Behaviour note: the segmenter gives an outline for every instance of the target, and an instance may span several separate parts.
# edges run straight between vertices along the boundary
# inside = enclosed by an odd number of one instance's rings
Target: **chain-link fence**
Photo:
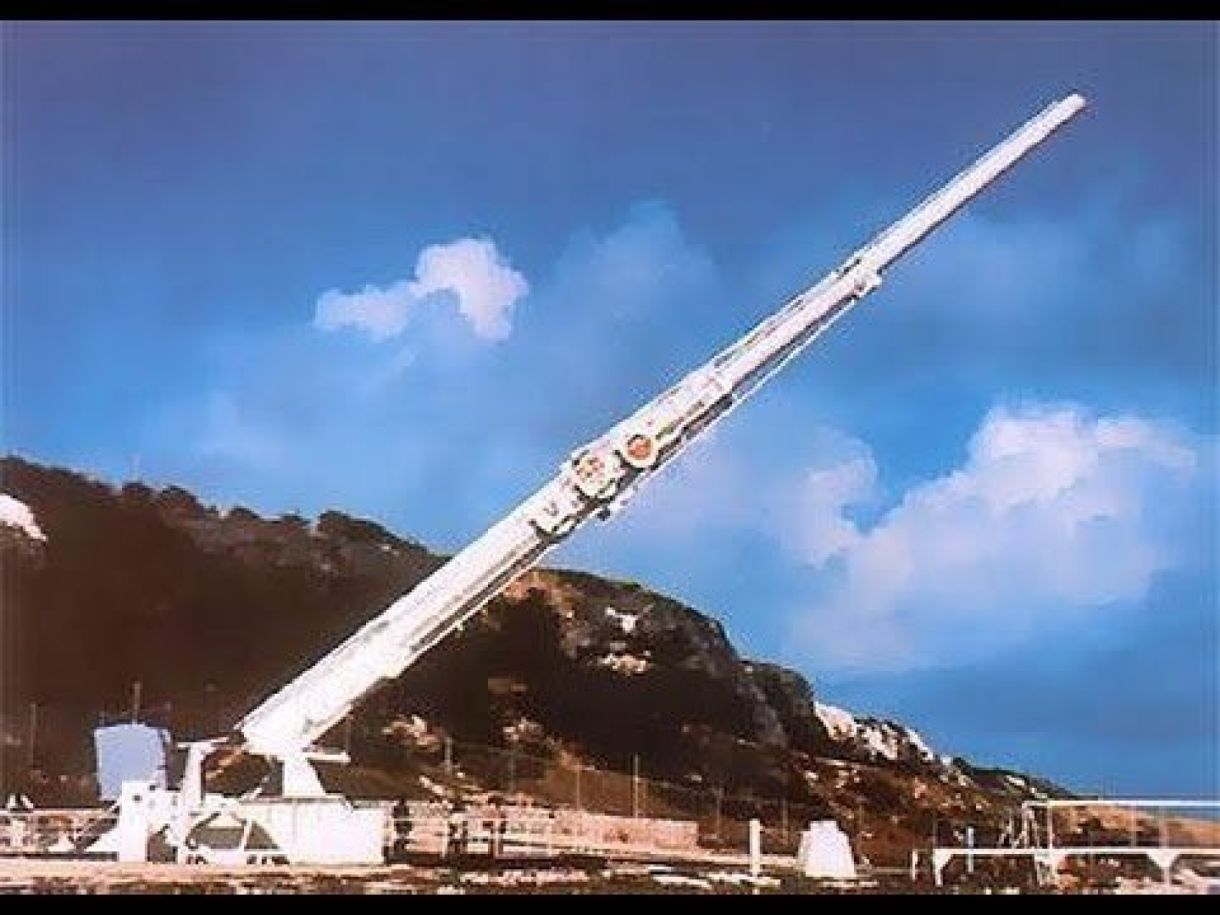
[[[873,782],[826,783],[826,804],[802,803],[781,795],[757,793],[710,783],[693,774],[686,783],[650,776],[644,758],[626,754],[618,766],[595,765],[537,740],[499,747],[453,740],[421,726],[418,732],[379,745],[378,756],[364,760],[364,768],[386,774],[338,789],[355,796],[469,799],[481,794],[498,796],[502,803],[539,806],[619,817],[694,823],[701,848],[741,851],[748,847],[750,819],[761,821],[764,854],[795,854],[803,831],[811,821],[834,816],[857,852],[878,865],[902,865],[914,846],[928,846],[955,836],[954,824],[930,811],[917,811],[898,801],[869,807]],[[96,711],[34,706],[12,710],[0,723],[0,772],[4,792],[28,792],[40,807],[88,806],[97,803],[91,741],[80,738],[94,726],[132,719],[131,710]],[[219,716],[217,709],[204,703],[199,709],[142,707],[139,718],[151,724],[168,726],[178,735],[182,716],[201,719]],[[331,736],[340,746],[351,738],[351,724]],[[372,746],[364,733],[357,745]],[[65,777],[51,768],[76,773]]]
[[[748,846],[749,820],[758,819],[763,827],[763,852],[771,854],[795,854],[801,832],[811,820],[824,818],[826,809],[778,798],[727,792],[719,787],[704,785],[683,785],[646,776],[638,757],[632,757],[621,771],[597,767],[564,755],[544,756],[509,747],[505,748],[448,740],[431,756],[439,762],[438,773],[455,784],[476,784],[514,803],[529,801],[554,807],[631,818],[692,821],[697,824],[698,842],[703,847],[743,850]]]

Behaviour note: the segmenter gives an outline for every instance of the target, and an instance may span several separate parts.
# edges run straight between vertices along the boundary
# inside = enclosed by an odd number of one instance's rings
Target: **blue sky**
[[[1186,794],[1215,791],[1220,783],[1216,550],[1217,28],[1201,24],[121,24],[9,24],[4,27],[3,447],[115,480],[178,482],[225,506],[243,502],[269,514],[340,507],[452,551],[546,479],[567,454],[764,316],[1048,101],[1076,90],[1091,100],[1083,116],[889,273],[884,287],[609,525],[581,533],[555,561],[646,582],[721,618],[743,652],[800,667],[826,701],[907,720],[942,750],[1043,773],[1086,791]]]

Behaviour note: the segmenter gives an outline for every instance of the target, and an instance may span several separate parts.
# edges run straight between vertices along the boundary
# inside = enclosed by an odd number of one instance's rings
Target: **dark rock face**
[[[141,680],[148,708],[169,701],[186,714],[213,684],[221,707],[241,706],[308,663],[321,650],[338,642],[376,607],[420,578],[441,561],[419,546],[389,535],[377,542],[326,535],[297,520],[266,520],[238,508],[224,516],[175,486],[159,492],[131,484],[118,492],[82,476],[9,458],[0,467],[3,489],[32,507],[47,538],[40,568],[6,551],[6,612],[19,664],[5,694],[5,702],[88,707],[93,711],[124,708],[132,681]]]
[[[498,744],[505,726],[522,719],[538,723],[546,734],[604,766],[626,769],[637,754],[653,777],[681,780],[695,774],[729,780],[738,752],[715,751],[717,745],[746,746],[761,759],[787,742],[776,715],[718,626],[681,604],[641,588],[567,571],[531,572],[455,638],[442,644],[366,705],[375,722],[392,713],[413,714],[444,725],[460,740]]]
[[[75,473],[8,457],[0,462],[0,489],[32,507],[47,541],[35,543],[0,525],[4,641],[0,747],[5,752],[4,779],[24,773],[18,737],[30,702],[42,709],[36,763],[47,772],[82,774],[92,769],[89,733],[101,713],[126,710],[133,680],[142,683],[142,708],[183,738],[220,734],[260,700],[320,657],[445,560],[372,522],[328,511],[314,523],[294,515],[269,520],[241,507],[222,513],[177,486],[159,490],[133,482],[117,490]],[[823,804],[857,783],[884,784],[889,797],[912,775],[982,791],[965,769],[910,750],[909,732],[898,724],[858,719],[850,734],[826,726],[806,679],[778,665],[742,661],[718,622],[644,587],[572,571],[531,572],[412,668],[359,705],[350,731],[355,762],[392,769],[402,752],[386,734],[411,714],[459,740],[496,745],[521,742],[527,732],[537,752],[575,755],[607,768],[627,769],[635,755],[651,777]],[[846,781],[825,760],[882,767],[887,773]],[[994,790],[1012,797],[1015,784],[999,773],[986,775]],[[891,758],[868,750],[869,740],[896,747]]]
[[[816,703],[812,687],[804,677],[795,671],[777,665],[764,662],[750,662],[747,670],[775,712],[792,748],[811,755],[836,755],[840,749],[816,714]]]

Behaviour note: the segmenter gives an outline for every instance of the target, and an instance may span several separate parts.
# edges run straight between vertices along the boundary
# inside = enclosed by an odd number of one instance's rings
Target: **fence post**
[[[32,701],[29,705],[28,738],[28,768],[33,769],[35,761],[35,746],[37,733],[38,715],[38,710],[37,703]]]
[[[632,759],[632,814],[633,818],[639,818],[640,814],[639,793],[640,782],[639,775],[639,759],[638,754],[633,754]]]
[[[761,869],[761,847],[762,832],[761,821],[757,818],[752,818],[749,822],[749,864],[751,876],[758,877]]]

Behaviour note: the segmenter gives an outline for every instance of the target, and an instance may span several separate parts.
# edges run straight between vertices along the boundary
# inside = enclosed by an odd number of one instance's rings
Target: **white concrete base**
[[[833,819],[810,822],[809,828],[802,833],[797,856],[798,865],[805,876],[815,878],[855,880],[857,876],[855,864],[848,838]]]
[[[279,861],[311,865],[379,865],[385,863],[385,851],[392,827],[392,801],[351,801],[337,794],[298,798],[279,797],[236,799],[207,793],[198,804],[182,810],[183,794],[162,789],[149,782],[123,782],[117,824],[94,843],[88,851],[114,854],[120,862],[147,862],[151,837],[165,829],[167,842],[176,847],[178,862],[229,864]]]
[[[391,826],[392,802],[354,802],[336,794],[318,797],[298,798],[272,798],[244,800],[240,803],[240,813],[263,828],[290,863],[301,864],[379,865],[384,863],[386,842]]]

